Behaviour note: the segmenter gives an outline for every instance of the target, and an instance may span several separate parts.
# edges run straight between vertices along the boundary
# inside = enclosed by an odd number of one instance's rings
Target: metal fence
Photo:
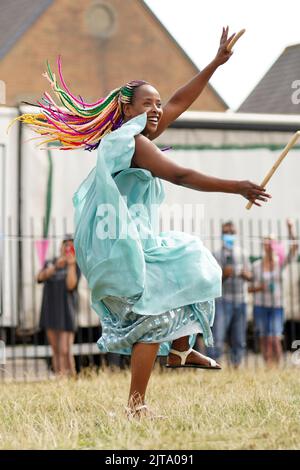
[[[41,260],[37,247],[41,237],[37,236],[34,218],[30,220],[31,233],[21,236],[12,232],[13,222],[10,217],[6,222],[4,234],[0,235],[0,379],[39,379],[53,376],[51,361],[52,352],[47,340],[46,332],[40,329],[39,323],[43,285],[37,283],[36,277],[41,267]],[[97,315],[91,308],[89,290],[85,279],[81,277],[79,288],[80,306],[77,321],[77,329],[72,351],[75,358],[77,372],[86,367],[116,366],[123,368],[128,366],[129,358],[113,354],[100,354],[96,343],[101,334],[101,327]],[[286,361],[296,341],[300,340],[300,259],[298,251],[287,266],[281,280],[281,288],[285,310],[285,326],[282,342]],[[262,238],[271,233],[284,246],[286,254],[291,245],[287,235],[285,221],[254,221],[250,219],[234,221],[237,231],[237,241],[252,267],[254,261],[262,257],[263,253]],[[254,331],[252,312],[253,304],[251,294],[247,306],[247,345],[244,363],[258,366],[261,362],[261,358],[258,341]],[[221,221],[211,220],[204,221],[200,233],[196,233],[213,253],[221,247]],[[63,220],[59,227],[64,227],[56,234],[56,220],[52,219],[46,258],[51,258],[57,256],[62,238],[62,234],[69,231]],[[295,223],[296,239],[300,240],[299,220]],[[170,230],[174,225],[174,220],[170,220]],[[201,349],[201,337],[199,343]]]

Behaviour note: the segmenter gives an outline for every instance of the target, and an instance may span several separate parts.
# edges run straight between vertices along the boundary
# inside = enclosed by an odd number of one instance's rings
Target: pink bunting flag
[[[285,251],[283,243],[279,242],[275,240],[272,240],[271,243],[272,248],[274,252],[275,252],[279,259],[279,263],[281,267],[282,266],[285,260]]]
[[[35,241],[35,245],[37,253],[40,263],[41,269],[44,265],[48,248],[49,244],[50,241],[47,239],[43,239],[41,240],[37,240]]]

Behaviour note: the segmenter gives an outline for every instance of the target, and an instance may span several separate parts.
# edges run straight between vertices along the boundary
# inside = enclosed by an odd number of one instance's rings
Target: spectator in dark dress
[[[46,261],[42,269],[37,276],[37,283],[44,283],[40,322],[40,328],[46,330],[48,341],[52,349],[52,366],[55,374],[72,376],[75,375],[75,363],[72,351],[72,346],[74,342],[79,304],[78,291],[78,283],[81,275],[80,270],[76,263],[75,253],[72,236],[66,235],[61,245],[60,256]]]

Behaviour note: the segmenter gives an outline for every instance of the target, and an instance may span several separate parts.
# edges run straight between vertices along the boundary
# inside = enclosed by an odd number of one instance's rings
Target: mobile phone
[[[73,245],[71,246],[66,246],[65,251],[65,252],[67,255],[72,254],[74,257],[75,255],[75,250]]]

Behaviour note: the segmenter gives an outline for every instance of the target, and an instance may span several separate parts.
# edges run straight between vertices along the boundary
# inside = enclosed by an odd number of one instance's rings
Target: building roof
[[[169,37],[174,44],[184,57],[192,64],[196,71],[200,72],[198,66],[194,63],[190,57],[186,52],[180,45],[174,37],[159,19],[150,7],[146,4],[144,0],[142,2],[142,3],[144,7],[153,18],[159,25],[163,30]],[[225,101],[209,82],[207,85],[213,92],[224,106],[225,109],[228,109],[228,105]]]
[[[0,60],[4,57],[14,45],[16,42],[48,7],[52,2],[54,0],[11,0],[7,1],[2,1],[0,7]]]
[[[74,2],[67,0],[0,0],[0,59],[8,59],[1,63],[1,78],[11,85],[7,93],[7,104],[14,104],[24,99],[34,101],[37,97],[42,85],[37,76],[40,70],[40,65],[44,60],[44,50],[48,51],[47,56],[50,62],[57,51],[71,63],[76,53],[69,39],[74,32],[73,24],[79,21],[76,37],[80,44],[78,48],[78,57],[82,57],[82,71],[87,67],[85,56],[93,64],[89,71],[94,78],[91,84],[80,69],[75,70],[70,66],[64,66],[65,74],[73,77],[74,88],[79,87],[88,99],[94,100],[95,89],[106,94],[111,87],[118,86],[119,80],[125,82],[132,76],[146,76],[147,80],[158,84],[163,97],[168,96],[170,84],[161,70],[168,57],[176,72],[170,83],[181,83],[200,70],[143,0],[104,0],[117,14],[117,27],[114,34],[105,44],[105,54],[99,38],[87,32],[87,16],[90,6],[99,2],[94,0],[91,4],[85,0]],[[217,111],[228,110],[228,106],[214,88],[208,83],[200,98],[192,105],[192,109],[209,109]],[[148,65],[143,55],[137,64],[132,64],[133,56],[146,48],[152,61],[159,50],[164,49],[160,56],[161,65],[156,63],[156,68]],[[24,50],[30,50],[31,58],[31,69],[34,80],[19,73],[27,65]],[[128,36],[124,42],[124,35],[132,25],[132,21],[128,15],[128,10],[131,11],[136,23],[136,31]],[[58,22],[53,23],[53,19],[59,12]],[[149,23],[153,24],[153,35],[149,27]],[[119,62],[118,71],[114,65]],[[170,47],[170,55],[165,53]],[[76,7],[69,8],[73,2]],[[14,76],[13,70],[18,71]]]
[[[292,96],[295,91],[292,85],[296,80],[300,80],[300,43],[286,48],[266,74],[238,109],[238,112],[253,113],[258,113],[295,114],[299,113],[300,106],[292,102]]]

